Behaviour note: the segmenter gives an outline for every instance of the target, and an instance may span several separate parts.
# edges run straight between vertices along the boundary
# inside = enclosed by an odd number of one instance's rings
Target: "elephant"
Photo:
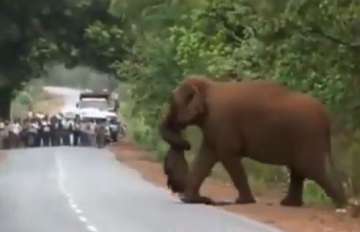
[[[340,181],[334,174],[335,166],[331,156],[331,126],[329,114],[324,104],[308,94],[293,90],[272,80],[246,80],[230,82],[216,81],[206,76],[190,75],[171,92],[169,99],[169,109],[161,120],[159,131],[162,139],[171,146],[164,164],[165,173],[168,178],[168,184],[172,191],[181,195],[181,200],[185,203],[198,203],[211,204],[215,201],[199,194],[200,188],[205,179],[209,176],[214,165],[219,162],[224,166],[238,192],[238,196],[235,203],[240,204],[248,204],[256,202],[249,185],[247,175],[242,163],[243,158],[248,158],[265,164],[286,166],[290,173],[290,181],[287,194],[280,204],[284,206],[299,207],[303,205],[303,188],[305,179],[310,179],[317,183],[333,201],[338,207],[346,204],[347,199]],[[184,150],[189,150],[191,146],[181,133],[187,126],[196,126],[201,130],[203,137],[200,149],[191,167],[187,170],[184,157]]]

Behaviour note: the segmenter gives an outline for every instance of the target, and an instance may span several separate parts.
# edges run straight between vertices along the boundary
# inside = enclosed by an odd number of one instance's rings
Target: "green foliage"
[[[89,65],[99,70],[111,72],[110,66],[114,61],[123,59],[126,52],[125,48],[128,44],[123,32],[120,28],[122,23],[121,18],[117,18],[109,14],[108,10],[109,6],[109,0],[35,0],[30,4],[26,1],[14,0],[16,1],[2,0],[0,4],[0,72],[1,80],[0,87],[12,90],[22,87],[23,83],[35,77],[40,77],[44,73],[46,64],[53,62],[64,62],[69,68],[79,64]]]
[[[306,203],[315,204],[327,204],[327,205],[331,204],[332,201],[326,194],[317,184],[312,181],[306,181],[304,187],[304,195],[303,199]]]
[[[113,62],[111,67],[118,76],[124,77],[129,83],[129,103],[126,117],[130,121],[134,137],[143,144],[152,149],[160,149],[158,153],[161,158],[166,147],[159,137],[157,128],[162,112],[166,109],[169,93],[188,73],[207,74],[211,78],[222,80],[265,79],[274,79],[291,88],[311,94],[324,102],[332,114],[336,130],[334,156],[337,165],[343,173],[343,179],[353,194],[358,194],[359,173],[355,167],[360,165],[358,142],[339,142],[339,136],[346,130],[353,131],[360,127],[359,102],[360,94],[357,90],[360,86],[359,78],[360,20],[360,3],[354,0],[341,1],[337,0],[289,0],[285,1],[269,0],[224,0],[190,1],[139,1],[113,0],[112,11],[124,17],[125,31],[130,37],[133,44],[130,54],[124,59]],[[250,179],[260,183],[286,183],[288,179],[287,172],[280,168],[271,167],[246,160],[246,166],[250,174]],[[305,189],[305,198],[311,202],[315,201],[328,202],[323,194],[314,183],[307,183]],[[186,133],[196,147],[188,153],[196,154],[200,139],[198,134],[191,130]],[[351,141],[356,141],[357,137],[353,135],[345,138]],[[164,8],[169,9],[169,14],[163,12]]]
[[[42,100],[45,100],[46,96],[43,90],[44,83],[41,79],[37,79],[29,82],[28,85],[21,90],[16,92],[15,96],[12,102],[11,117],[12,119],[25,117],[28,111],[33,109],[34,104]]]
[[[359,141],[360,137],[360,130],[356,130],[350,132],[346,134],[339,135],[336,139],[336,147],[339,153],[341,152],[342,156],[337,158],[337,162],[341,168],[343,179],[344,184],[346,185],[348,194],[353,196],[360,197],[360,172],[359,168],[360,160],[360,145]]]

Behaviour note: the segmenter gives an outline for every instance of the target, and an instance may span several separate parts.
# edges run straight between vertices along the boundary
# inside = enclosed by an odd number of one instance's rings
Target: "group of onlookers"
[[[0,149],[6,149],[24,147],[38,147],[42,146],[46,147],[51,146],[91,146],[104,147],[108,142],[117,141],[117,134],[111,132],[104,122],[99,123],[94,120],[82,121],[78,115],[73,118],[68,118],[61,114],[61,113],[51,116],[47,114],[35,114],[29,111],[29,114],[22,120],[18,118],[12,121],[0,121]]]

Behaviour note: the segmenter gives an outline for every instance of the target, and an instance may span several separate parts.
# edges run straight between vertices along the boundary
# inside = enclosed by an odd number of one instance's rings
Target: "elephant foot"
[[[294,207],[301,207],[303,205],[303,201],[301,199],[297,199],[293,197],[288,197],[284,198],[281,202],[281,205],[285,206]]]
[[[251,196],[243,197],[239,196],[236,200],[236,203],[239,204],[251,204],[256,203],[256,200]]]
[[[214,203],[215,202],[211,199],[207,197],[199,196],[190,196],[192,197],[187,196],[183,196],[182,198],[181,196],[181,201],[188,204],[202,204],[213,205]]]

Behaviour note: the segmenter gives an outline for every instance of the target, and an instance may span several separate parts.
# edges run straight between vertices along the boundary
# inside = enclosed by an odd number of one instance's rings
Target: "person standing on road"
[[[3,141],[4,143],[4,147],[5,149],[9,149],[10,147],[9,137],[10,133],[10,122],[7,120],[6,119],[4,123],[5,125],[5,129],[4,134],[5,136]]]
[[[29,127],[27,135],[27,144],[31,147],[36,147],[40,146],[40,141],[38,132],[39,128],[39,125],[36,118],[33,118],[30,120]]]
[[[89,146],[89,141],[88,132],[90,127],[89,122],[85,122],[87,121],[80,123],[81,128],[80,126],[80,141],[82,146]]]
[[[46,147],[50,146],[51,134],[51,129],[50,125],[49,116],[47,113],[44,118],[43,118],[41,122],[42,134],[43,145]]]
[[[44,129],[42,125],[42,121],[44,117],[44,115],[40,113],[38,113],[36,117],[36,122],[38,125],[37,142],[37,146],[42,146],[43,144],[44,130],[42,129]]]
[[[8,138],[9,142],[9,148],[16,148],[20,147],[20,133],[22,129],[20,123],[18,119],[16,119],[12,122],[10,122],[9,127],[9,134]]]
[[[23,143],[25,147],[29,147],[30,146],[29,144],[28,137],[30,125],[30,121],[28,117],[27,117],[23,120],[22,125],[22,129],[21,133],[22,143]]]
[[[90,146],[96,147],[97,146],[96,143],[96,130],[97,124],[95,120],[92,120],[90,124],[89,133],[90,142]]]
[[[42,133],[41,122],[42,116],[41,114],[37,114],[36,118],[35,116],[34,125],[33,125],[36,129],[36,135],[35,146],[37,147],[41,147],[42,145]]]
[[[61,121],[61,135],[64,147],[65,146],[69,146],[70,144],[70,124],[69,120],[64,117],[63,117]]]
[[[8,148],[11,149],[16,147],[16,135],[14,131],[15,130],[14,123],[15,122],[10,121],[8,127]]]
[[[60,146],[60,142],[59,129],[60,129],[59,116],[57,115],[53,115],[50,119],[50,128],[51,128],[50,132],[51,142],[52,146]]]
[[[0,149],[5,149],[6,147],[5,143],[7,135],[6,132],[5,123],[2,121],[0,121]]]
[[[106,144],[106,137],[107,133],[106,128],[106,124],[104,123],[98,123],[100,124],[96,125],[95,132],[96,140],[96,144],[98,148],[103,148]]]
[[[23,129],[23,127],[22,127],[20,118],[19,118],[15,120],[14,127],[14,131],[13,129],[15,136],[16,134],[16,147],[20,147],[23,146],[21,137],[22,135],[22,133],[21,133]]]
[[[74,146],[78,146],[80,144],[81,132],[81,123],[79,115],[76,115],[74,122],[73,137],[73,144]]]
[[[74,119],[69,119],[68,121],[68,125],[69,129],[68,127],[69,139],[69,145],[72,146],[74,142],[74,128],[75,130],[74,126],[75,128],[74,123]]]

